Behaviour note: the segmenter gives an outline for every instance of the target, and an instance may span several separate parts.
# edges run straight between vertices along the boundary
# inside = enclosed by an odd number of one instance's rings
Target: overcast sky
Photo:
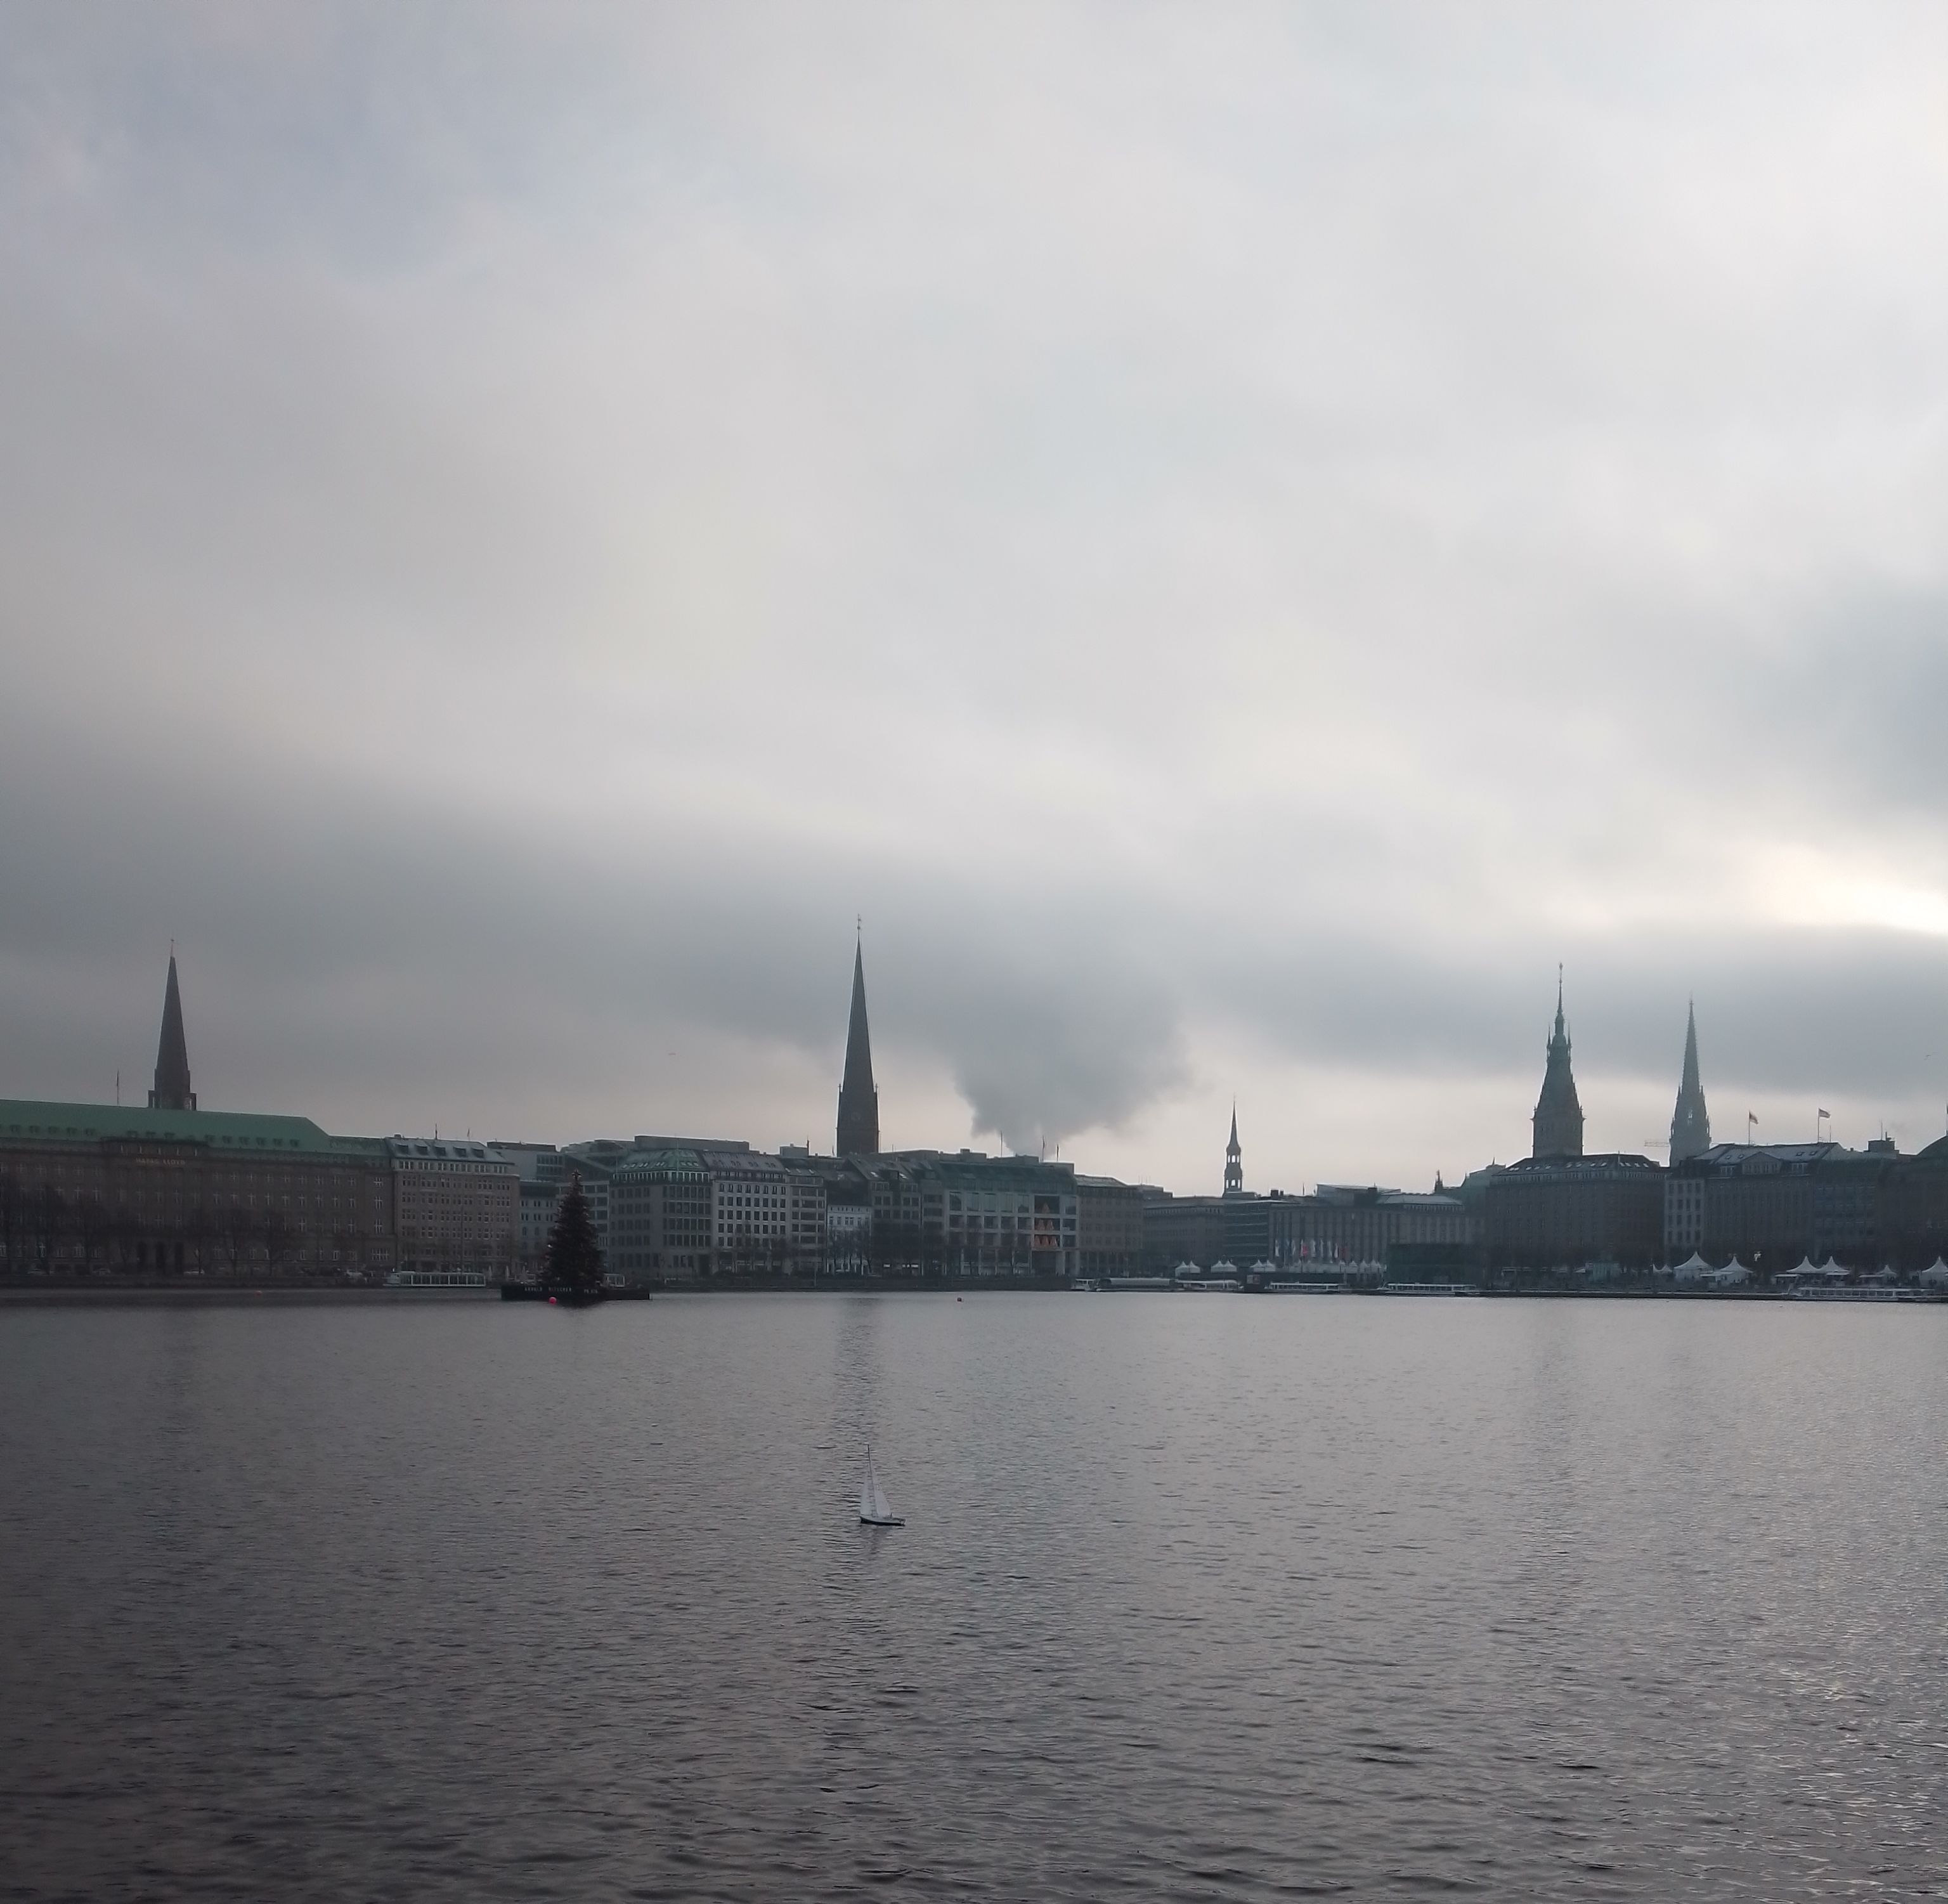
[[[1777,1139],[1941,1135],[1948,1064],[1948,12],[1937,6],[816,5],[57,8],[7,1],[0,84],[0,1094],[96,1099],[147,1089],[172,937],[203,1104],[310,1114],[331,1129],[556,1138],[675,1129],[830,1145],[855,918],[862,914],[885,1143],[1034,1148],[1181,1190],[1215,1188],[1234,1095],[1252,1185],[1430,1179],[1525,1154],[1561,961],[1590,1148],[1664,1150],[1691,995],[1716,1133]]]

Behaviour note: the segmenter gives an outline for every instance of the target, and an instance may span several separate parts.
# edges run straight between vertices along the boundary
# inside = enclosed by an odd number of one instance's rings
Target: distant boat
[[[879,1481],[870,1449],[868,1443],[859,1497],[859,1520],[864,1524],[882,1527],[901,1527],[904,1525],[904,1517],[893,1514]]]

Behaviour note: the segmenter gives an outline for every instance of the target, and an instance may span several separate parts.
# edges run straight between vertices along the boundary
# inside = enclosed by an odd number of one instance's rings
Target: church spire
[[[1571,1064],[1571,1045],[1564,1014],[1562,971],[1559,966],[1559,999],[1553,1031],[1546,1047],[1545,1077],[1533,1117],[1532,1156],[1537,1157],[1582,1156],[1584,1118],[1575,1089]]]
[[[1241,1194],[1244,1190],[1241,1148],[1238,1133],[1235,1099],[1232,1112],[1230,1135],[1227,1148],[1224,1184],[1225,1195]]]
[[[163,1014],[154,1087],[149,1095],[150,1108],[193,1110],[197,1107],[188,1061],[175,958],[172,946],[169,964]]]
[[[1681,1079],[1671,1126],[1670,1161],[1673,1166],[1711,1148],[1711,1141],[1708,1114],[1699,1076],[1694,1003],[1688,1009],[1686,1035]]]
[[[836,1149],[839,1156],[876,1156],[880,1148],[876,1094],[873,1077],[863,968],[863,943],[855,943],[855,958],[844,1073],[839,1095]]]

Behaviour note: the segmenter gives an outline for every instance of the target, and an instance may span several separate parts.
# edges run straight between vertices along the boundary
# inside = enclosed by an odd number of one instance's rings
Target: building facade
[[[516,1256],[523,1275],[531,1277],[538,1272],[545,1259],[563,1187],[555,1145],[491,1139],[486,1146],[491,1155],[513,1166],[516,1174]]]
[[[689,1147],[656,1145],[633,1151],[618,1165],[610,1180],[611,1226],[608,1266],[630,1283],[693,1280],[712,1272],[715,1201],[711,1176],[702,1155]]]
[[[1478,1237],[1478,1225],[1459,1198],[1442,1191],[1416,1194],[1388,1187],[1320,1185],[1307,1196],[1271,1196],[1264,1200],[1267,1227],[1266,1256],[1279,1269],[1310,1264],[1379,1263],[1391,1269],[1410,1256],[1417,1265],[1438,1259],[1454,1274],[1469,1268]]]
[[[154,1278],[380,1279],[395,1267],[395,1211],[390,1162],[383,1141],[331,1136],[306,1118],[203,1111],[191,1086],[174,949],[171,950],[154,1082],[144,1108],[29,1101],[0,1101],[0,1273],[10,1277],[129,1274]]]
[[[1915,1154],[1891,1160],[1879,1184],[1881,1212],[1878,1239],[1881,1260],[1909,1275],[1948,1255],[1948,1138],[1929,1145]]]
[[[0,1101],[0,1261],[7,1275],[132,1273],[156,1276],[381,1278],[395,1266],[392,1174],[383,1141],[330,1136],[309,1119],[178,1109]]]
[[[1656,1263],[1664,1244],[1664,1169],[1648,1157],[1633,1154],[1600,1154],[1584,1157],[1554,1153],[1485,1173],[1482,1185],[1482,1246],[1490,1270],[1573,1271],[1598,1263],[1631,1272],[1647,1271]]]
[[[1240,1200],[1208,1195],[1179,1197],[1153,1185],[1143,1186],[1143,1269],[1146,1274],[1167,1274],[1183,1263],[1206,1268],[1226,1256],[1227,1202],[1240,1207],[1236,1213],[1248,1220],[1252,1213]]]
[[[1075,1179],[1077,1219],[1078,1273],[1087,1278],[1140,1274],[1143,1266],[1145,1198],[1143,1188],[1110,1178],[1078,1175]]]
[[[519,1169],[482,1142],[395,1136],[385,1141],[393,1182],[398,1270],[408,1275],[480,1275],[487,1281],[503,1281],[515,1273],[520,1263]]]
[[[1881,1254],[1882,1232],[1903,1220],[1882,1212],[1883,1185],[1915,1180],[1894,1174],[1903,1163],[1891,1141],[1878,1138],[1860,1151],[1832,1142],[1762,1146],[1719,1145],[1673,1166],[1666,1182],[1663,1241],[1667,1260],[1675,1262],[1695,1253],[1717,1263],[1736,1257],[1763,1274],[1778,1274],[1810,1256],[1816,1263],[1832,1258],[1850,1268],[1871,1267]]]

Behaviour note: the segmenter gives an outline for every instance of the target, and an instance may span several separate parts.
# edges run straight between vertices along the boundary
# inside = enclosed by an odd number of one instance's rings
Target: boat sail
[[[900,1527],[904,1524],[904,1517],[893,1514],[879,1481],[870,1448],[868,1443],[859,1496],[859,1517],[861,1523],[870,1526]]]

